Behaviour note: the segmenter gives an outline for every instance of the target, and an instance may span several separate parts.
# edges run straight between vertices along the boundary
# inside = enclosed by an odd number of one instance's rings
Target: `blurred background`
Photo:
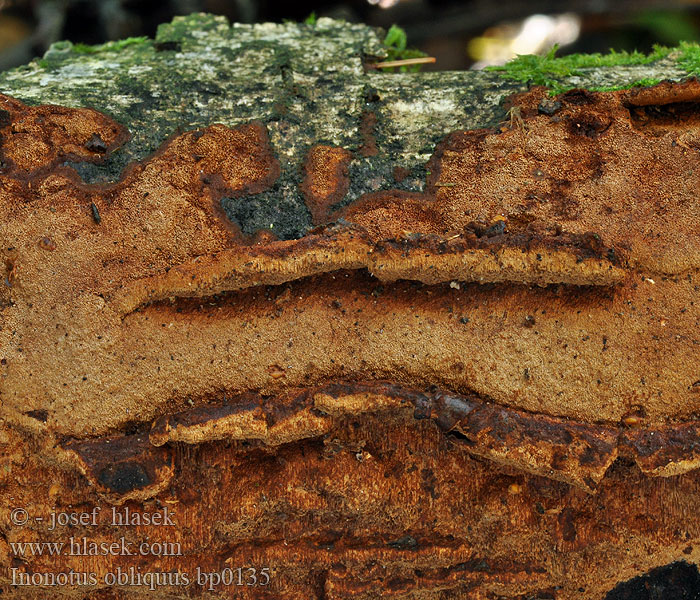
[[[51,43],[62,39],[91,44],[133,36],[154,36],[158,24],[171,20],[173,16],[202,11],[225,15],[232,21],[249,23],[267,21],[303,21],[313,13],[318,17],[327,16],[389,29],[393,23],[406,30],[409,45],[437,58],[435,65],[426,65],[425,70],[460,70],[501,64],[516,55],[545,53],[554,44],[560,44],[559,55],[576,52],[606,52],[610,49],[649,51],[654,44],[675,45],[679,40],[700,41],[700,0],[497,0],[475,0],[458,2],[454,0],[337,0],[331,3],[308,0],[286,3],[269,0],[0,0],[0,71],[25,63],[37,56],[41,56]]]

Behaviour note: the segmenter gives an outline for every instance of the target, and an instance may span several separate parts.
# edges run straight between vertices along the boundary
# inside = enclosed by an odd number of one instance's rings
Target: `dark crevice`
[[[619,584],[605,596],[605,600],[700,600],[700,574],[696,565],[692,565],[684,561],[678,561],[671,564],[653,569],[644,575],[639,576]]]
[[[679,102],[675,103],[640,106],[628,106],[633,127],[643,132],[656,136],[662,135],[671,131],[681,132],[700,127],[700,102]]]

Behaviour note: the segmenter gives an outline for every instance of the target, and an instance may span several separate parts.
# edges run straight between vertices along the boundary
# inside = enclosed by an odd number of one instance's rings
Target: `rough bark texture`
[[[638,597],[651,587],[695,593],[700,552],[700,397],[698,273],[700,266],[700,84],[685,77],[672,61],[618,71],[592,70],[574,83],[619,84],[644,77],[669,78],[655,88],[596,93],[576,90],[551,99],[543,89],[524,90],[486,73],[380,74],[367,67],[383,50],[372,30],[322,19],[315,25],[230,26],[219,18],[197,15],[162,27],[155,40],[108,45],[94,52],[56,44],[42,61],[0,76],[0,255],[0,383],[1,417],[0,588],[7,598],[159,598],[604,598]]]

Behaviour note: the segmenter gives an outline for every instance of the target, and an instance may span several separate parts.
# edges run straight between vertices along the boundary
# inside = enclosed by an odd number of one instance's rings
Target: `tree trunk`
[[[623,87],[648,78],[668,80],[656,86],[595,93],[580,88],[555,97],[492,72],[382,73],[372,66],[385,54],[375,30],[322,18],[315,24],[233,25],[216,16],[194,15],[160,27],[155,40],[133,39],[93,48],[59,43],[31,65],[0,74],[0,254],[0,392],[1,407],[0,590],[6,598],[366,598],[604,598],[640,598],[699,592],[700,528],[699,309],[700,227],[700,88],[676,62],[674,54],[648,65],[584,69],[560,81],[564,87]]]

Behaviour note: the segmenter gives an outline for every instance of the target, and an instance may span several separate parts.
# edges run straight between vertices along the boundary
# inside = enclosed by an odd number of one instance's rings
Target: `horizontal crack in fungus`
[[[429,284],[457,281],[486,283],[511,282],[544,286],[555,283],[584,286],[595,285],[608,286],[621,283],[627,272],[615,263],[611,249],[597,248],[599,238],[593,234],[541,236],[527,233],[480,238],[471,230],[445,238],[434,235],[415,235],[405,239],[372,241],[363,228],[339,225],[294,241],[274,242],[262,247],[251,246],[225,250],[210,256],[202,256],[150,278],[130,282],[114,294],[112,301],[118,313],[127,314],[145,304],[173,297],[203,297],[258,285],[277,285],[313,275],[348,269],[366,269],[380,281],[385,282],[407,279]]]
[[[394,413],[432,419],[444,433],[459,433],[455,440],[468,452],[516,469],[559,480],[592,493],[618,455],[618,445],[632,446],[634,459],[645,473],[655,476],[670,476],[700,467],[700,455],[692,449],[700,445],[700,424],[688,423],[681,426],[628,430],[620,426],[578,423],[567,419],[531,414],[487,402],[475,395],[464,396],[440,391],[422,392],[387,383],[378,382],[370,384],[334,384],[302,390],[295,390],[270,398],[252,394],[231,398],[227,404],[207,405],[159,418],[154,424],[150,434],[151,443],[159,446],[172,442],[195,444],[218,440],[257,440],[272,446],[329,434],[340,417],[371,412]]]
[[[209,404],[157,418],[149,434],[69,442],[65,447],[79,457],[79,469],[112,500],[152,497],[170,481],[174,469],[168,444],[178,443],[193,444],[222,441],[259,442],[267,446],[275,446],[330,435],[342,419],[368,413],[380,413],[392,418],[432,419],[441,431],[467,452],[507,467],[561,481],[593,493],[617,457],[619,446],[648,475],[665,477],[700,468],[700,423],[687,423],[671,426],[630,430],[622,426],[580,423],[566,419],[527,413],[487,402],[475,395],[461,395],[439,390],[425,392],[385,382],[340,383],[295,390],[269,397],[249,392],[229,398],[226,403]]]

